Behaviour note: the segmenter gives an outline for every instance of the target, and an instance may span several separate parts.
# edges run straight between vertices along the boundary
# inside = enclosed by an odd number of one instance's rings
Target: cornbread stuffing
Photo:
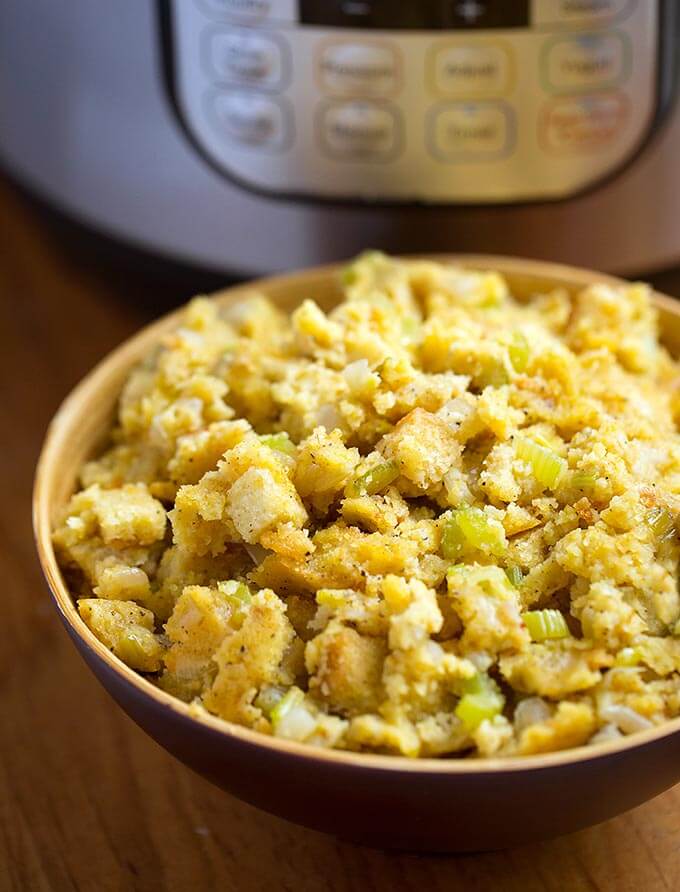
[[[512,756],[546,752],[616,739],[680,715],[680,626],[678,516],[680,505],[680,368],[658,344],[656,315],[646,285],[593,284],[575,295],[559,289],[519,302],[501,275],[423,261],[398,261],[370,251],[343,271],[341,303],[326,314],[309,293],[289,318],[260,295],[226,307],[202,297],[190,302],[180,324],[128,378],[106,450],[81,469],[81,489],[70,499],[53,537],[84,622],[118,658],[191,707],[272,735],[321,746],[410,756]]]

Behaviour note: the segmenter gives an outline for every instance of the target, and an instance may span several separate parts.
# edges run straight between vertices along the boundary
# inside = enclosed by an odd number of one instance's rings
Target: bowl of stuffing
[[[184,763],[237,797],[286,819],[366,844],[419,851],[465,851],[496,848],[575,830],[629,809],[680,780],[680,598],[677,581],[680,520],[680,316],[677,304],[644,285],[558,265],[489,256],[395,258],[369,251],[349,264],[282,275],[199,298],[145,329],[99,364],[66,399],[49,428],[35,478],[34,523],[40,559],[60,617],[88,666],[135,722]]]

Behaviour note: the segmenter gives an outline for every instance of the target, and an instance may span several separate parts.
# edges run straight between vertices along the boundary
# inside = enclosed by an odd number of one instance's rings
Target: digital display
[[[529,27],[529,0],[450,0],[413,0],[409,2],[395,2],[391,0],[299,0],[299,20],[301,24],[331,27],[358,28],[392,30],[461,30]]]

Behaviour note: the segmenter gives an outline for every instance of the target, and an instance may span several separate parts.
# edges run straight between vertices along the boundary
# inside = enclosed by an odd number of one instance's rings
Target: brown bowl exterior
[[[260,808],[297,823],[369,845],[420,852],[476,851],[499,848],[557,835],[605,820],[658,794],[680,780],[680,719],[616,743],[522,759],[460,760],[421,760],[320,750],[266,736],[192,711],[191,707],[167,695],[115,658],[93,635],[80,618],[59,569],[51,543],[52,521],[75,487],[79,466],[100,445],[113,415],[118,394],[130,369],[177,319],[177,312],[150,326],[113,353],[90,374],[65,401],[50,427],[37,470],[34,497],[34,524],[40,560],[63,623],[86,662],[112,696],[140,727],[181,761],[223,789]],[[519,295],[557,286],[573,289],[608,277],[586,271],[531,261],[482,256],[434,258],[503,272]],[[221,292],[215,297],[226,305],[256,287],[282,307],[289,310],[303,297],[312,296],[327,307],[337,298],[337,267],[328,267],[274,278]],[[680,351],[680,310],[673,299],[657,295],[665,341],[671,351]]]

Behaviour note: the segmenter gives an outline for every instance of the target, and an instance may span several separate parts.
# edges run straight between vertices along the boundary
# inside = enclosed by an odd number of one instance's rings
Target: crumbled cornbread
[[[128,377],[108,449],[82,468],[81,483],[53,534],[63,567],[70,572],[83,621],[115,655],[177,697],[262,732],[322,746],[417,756],[531,754],[624,736],[680,714],[680,628],[678,510],[680,493],[679,368],[658,343],[655,312],[646,286],[595,284],[573,296],[560,289],[520,303],[501,275],[423,261],[398,261],[374,252],[361,257],[343,272],[343,300],[327,314],[308,295],[289,319],[260,295],[225,309],[205,298],[194,299],[177,329]]]

